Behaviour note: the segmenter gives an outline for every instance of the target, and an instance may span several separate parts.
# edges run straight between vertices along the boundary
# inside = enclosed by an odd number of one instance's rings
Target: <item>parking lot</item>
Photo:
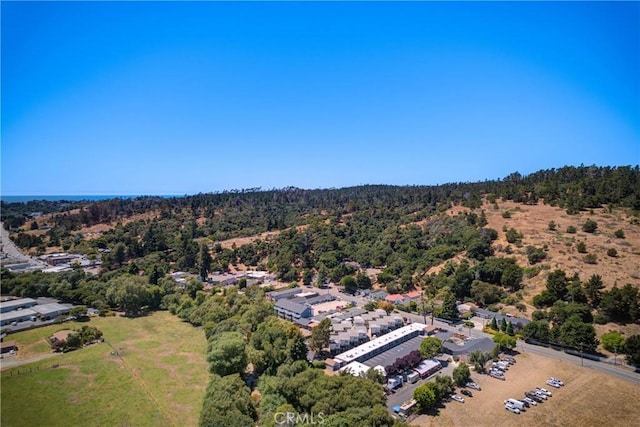
[[[440,375],[452,375],[454,365],[449,363],[441,357],[440,360],[443,367],[440,371],[425,379],[419,379],[415,384],[404,383],[402,387],[396,389],[394,393],[387,396],[387,408],[391,411],[394,406],[398,405],[398,406],[412,399],[414,390],[427,382],[434,380],[435,376]]]
[[[465,403],[450,401],[439,412],[438,417],[422,415],[409,421],[411,425],[422,426],[437,425],[470,426],[498,425],[503,426],[540,425],[568,426],[605,425],[637,425],[637,421],[640,417],[640,406],[634,403],[640,401],[640,387],[636,384],[601,373],[586,367],[579,366],[559,360],[548,358],[527,352],[516,356],[517,363],[507,370],[503,381],[472,372],[472,378],[481,386],[482,391],[472,390],[473,397],[464,396]],[[509,398],[522,399],[526,390],[535,389],[536,385],[552,391],[553,396],[537,406],[529,408],[521,414],[514,414],[506,410],[503,401]],[[544,383],[551,376],[562,378],[566,385],[559,389],[552,388]]]

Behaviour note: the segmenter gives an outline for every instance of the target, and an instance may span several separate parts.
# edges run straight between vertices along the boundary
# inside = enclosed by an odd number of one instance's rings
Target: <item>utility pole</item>
[[[427,324],[426,319],[426,311],[424,295],[424,288],[422,288],[422,293],[421,297],[422,303],[422,311],[424,323],[425,325]]]

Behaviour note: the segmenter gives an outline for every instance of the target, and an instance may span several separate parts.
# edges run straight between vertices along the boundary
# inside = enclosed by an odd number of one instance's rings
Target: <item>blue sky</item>
[[[85,2],[2,2],[1,194],[184,194],[256,187],[332,188],[364,184],[418,185],[501,178],[516,170],[523,174],[564,165],[635,165],[640,163],[640,4],[636,2],[459,3],[455,2],[353,3]]]

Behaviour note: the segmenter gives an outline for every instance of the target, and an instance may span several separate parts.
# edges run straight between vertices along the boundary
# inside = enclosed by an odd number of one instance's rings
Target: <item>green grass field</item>
[[[117,425],[122,426],[196,426],[209,376],[205,357],[206,341],[204,333],[166,312],[158,312],[149,316],[135,319],[115,317],[105,318],[93,318],[89,323],[68,323],[23,332],[10,336],[18,342],[19,353],[26,351],[29,357],[48,352],[44,338],[61,329],[74,329],[86,324],[97,327],[104,333],[105,342],[79,350],[3,371],[1,375],[1,406],[0,423],[3,427],[44,425],[57,426]],[[112,355],[114,348],[120,356]]]

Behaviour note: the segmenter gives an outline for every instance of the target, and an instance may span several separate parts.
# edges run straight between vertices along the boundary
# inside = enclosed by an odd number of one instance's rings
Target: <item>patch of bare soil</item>
[[[278,236],[281,232],[291,230],[288,228],[284,230],[269,231],[256,235],[243,237],[233,238],[216,242],[220,244],[224,248],[232,249],[233,245],[239,247],[245,244],[249,244],[254,242],[258,240],[268,240],[273,236]],[[306,229],[309,225],[303,225],[295,227],[298,232]]]
[[[144,213],[131,215],[130,217],[125,217],[121,218],[117,221],[113,221],[108,223],[101,223],[88,227],[84,227],[77,232],[82,233],[85,237],[85,239],[91,239],[99,237],[103,233],[116,227],[118,223],[125,225],[132,222],[143,220],[151,220],[159,217],[159,211],[149,211]]]
[[[506,381],[501,381],[488,376],[472,373],[472,377],[481,386],[482,391],[472,390],[474,397],[465,397],[465,404],[450,400],[437,416],[422,415],[413,420],[410,424],[416,426],[559,426],[577,427],[609,425],[614,426],[628,426],[637,425],[640,418],[640,387],[636,384],[583,367],[562,361],[528,353],[524,353],[516,357],[517,361],[506,373]],[[535,389],[535,386],[548,388],[554,394],[548,400],[517,415],[505,410],[503,402],[509,398],[524,398],[524,391]],[[562,379],[566,385],[559,390],[545,385],[545,381],[552,376]]]

